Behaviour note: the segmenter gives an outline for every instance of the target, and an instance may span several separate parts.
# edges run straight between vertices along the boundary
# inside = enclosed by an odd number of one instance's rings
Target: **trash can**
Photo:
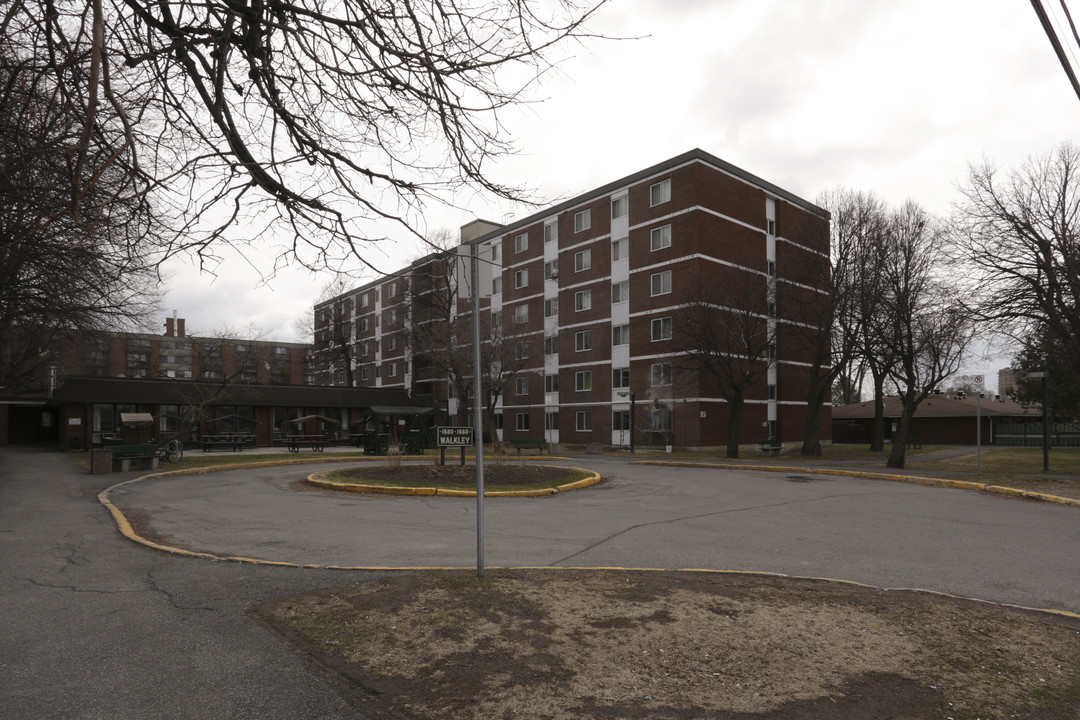
[[[110,449],[91,449],[91,474],[106,474],[112,472],[112,466],[113,454]]]

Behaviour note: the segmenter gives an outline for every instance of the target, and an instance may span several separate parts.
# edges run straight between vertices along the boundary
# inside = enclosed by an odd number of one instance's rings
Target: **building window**
[[[629,281],[622,281],[617,283],[612,283],[612,303],[614,304],[629,301]]]
[[[578,311],[588,310],[592,308],[591,297],[591,288],[586,290],[578,291],[575,294],[575,310]]]
[[[775,277],[776,273],[776,263],[773,261],[767,261],[767,274],[771,277]]]
[[[623,431],[630,430],[630,412],[627,410],[617,410],[612,412],[612,429],[616,431]]]
[[[591,350],[592,348],[591,335],[591,330],[587,330],[583,331],[575,332],[575,350],[579,352]]]
[[[387,299],[396,297],[397,292],[397,288],[396,284],[391,284],[387,286]]]
[[[558,430],[558,411],[555,411],[545,413],[545,430]]]
[[[380,365],[376,365],[374,369],[374,376],[376,379],[380,378],[381,371],[381,367]]]
[[[528,307],[525,303],[514,307],[514,324],[523,324],[528,322]]]
[[[518,341],[515,346],[515,355],[517,360],[524,360],[528,358],[529,354],[529,344],[524,341]]]
[[[767,219],[766,223],[767,225],[766,230],[768,235],[776,235],[776,223],[775,219]]]
[[[388,313],[388,322],[392,325],[396,323],[397,319],[396,309],[391,309]]]
[[[591,420],[592,412],[590,411],[578,411],[576,414],[576,429],[580,432],[590,432],[592,429],[592,418]]]
[[[651,337],[653,341],[657,341],[670,340],[672,336],[672,317],[656,318],[651,321]]]
[[[369,304],[369,296],[366,292],[360,296],[360,306],[366,308]]]
[[[557,224],[553,222],[544,225],[544,242],[547,243],[557,240]]]
[[[558,343],[558,339],[557,334],[544,339],[544,355],[559,355]]]
[[[529,430],[529,413],[517,413],[516,418],[516,429],[519,431],[525,431]]]
[[[528,377],[515,377],[516,395],[527,395],[529,392],[529,381]]]
[[[387,364],[387,377],[396,377],[396,362],[391,362]]]
[[[630,371],[629,367],[624,367],[622,368],[613,368],[612,373],[612,388],[630,388]]]
[[[574,259],[575,267],[575,272],[580,272],[591,268],[591,249],[587,249],[575,253]]]
[[[671,245],[671,225],[666,225],[661,227],[651,230],[651,250],[654,251],[670,247]]]
[[[671,293],[671,271],[670,270],[657,273],[651,275],[651,295],[656,296]]]
[[[628,240],[624,237],[623,239],[612,241],[612,254],[611,259],[613,262],[628,258]]]
[[[666,386],[671,385],[672,371],[671,363],[654,363],[651,367],[651,386]]]
[[[515,253],[521,253],[528,249],[528,237],[526,232],[515,236],[514,241],[515,249]]]
[[[559,376],[555,373],[550,375],[545,375],[545,393],[557,393],[559,390]]]
[[[626,325],[614,326],[612,329],[612,346],[628,345],[630,341],[630,329],[628,324]]]
[[[397,336],[392,336],[387,339],[388,350],[395,350],[397,347]]]
[[[369,344],[366,342],[362,342],[360,345],[360,356],[367,356],[369,351]]]
[[[611,218],[614,219],[626,216],[628,212],[628,196],[624,195],[612,199],[611,204]]]
[[[650,204],[653,206],[670,201],[670,191],[671,193],[670,179],[663,180],[650,186]]]
[[[777,386],[774,384],[768,384],[768,400],[777,400]]]
[[[288,356],[290,353],[290,349],[287,347],[276,347],[274,350],[275,354],[279,356]]]
[[[492,294],[500,294],[502,291],[502,279],[501,275],[495,275],[492,279]]]
[[[556,297],[552,299],[546,299],[544,302],[544,313],[545,317],[553,317],[558,315],[558,301]]]
[[[368,328],[368,318],[361,318],[359,324],[361,332],[367,332]]]
[[[575,387],[577,391],[592,391],[592,371],[579,371],[575,373]]]
[[[549,261],[544,264],[544,280],[556,280],[558,276],[557,267],[558,269],[558,261]]]
[[[589,229],[591,226],[591,210],[587,209],[574,214],[574,232],[580,232]]]
[[[502,328],[502,310],[496,310],[491,312],[491,326],[494,328]]]
[[[497,241],[491,245],[492,261],[493,263],[497,263],[501,261],[501,246],[500,241]]]
[[[525,288],[528,284],[528,270],[526,269],[515,271],[515,289]]]

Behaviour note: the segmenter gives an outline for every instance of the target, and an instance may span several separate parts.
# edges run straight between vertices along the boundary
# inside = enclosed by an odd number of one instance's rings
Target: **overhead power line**
[[[1080,84],[1054,28],[1040,0],[1031,0],[1032,5],[1042,24],[1045,32],[1053,47],[1073,87],[1074,91],[1080,100]],[[1071,25],[1072,21],[1065,6],[1062,2]]]

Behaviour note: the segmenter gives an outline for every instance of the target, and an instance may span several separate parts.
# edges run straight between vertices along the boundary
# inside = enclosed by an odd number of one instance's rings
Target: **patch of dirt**
[[[367,483],[389,482],[414,484],[421,486],[435,483],[461,485],[475,484],[475,466],[423,464],[395,467],[384,465],[374,465],[343,469],[337,472],[340,477]],[[485,464],[484,469],[485,486],[494,485],[512,485],[557,484],[564,480],[571,472],[566,468],[505,462],[500,464]]]
[[[940,718],[1076,719],[1080,703],[1080,620],[913,592],[890,592],[831,582],[727,573],[538,570],[489,572],[483,579],[465,572],[404,575],[264,602],[250,610],[330,677],[367,718],[382,719],[596,718],[710,718],[721,720]]]
[[[154,530],[151,524],[151,519],[148,513],[138,509],[123,507],[125,508],[119,508],[135,533],[144,539],[160,545],[171,546],[175,544],[174,540],[168,536]]]

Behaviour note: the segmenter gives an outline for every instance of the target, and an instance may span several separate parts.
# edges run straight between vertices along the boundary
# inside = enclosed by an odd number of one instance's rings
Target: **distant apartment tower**
[[[468,342],[460,330],[434,343],[424,327],[459,320],[469,315],[468,258],[474,245],[479,256],[481,307],[485,346],[494,354],[497,342],[504,345],[495,365],[510,376],[502,388],[494,421],[503,438],[542,438],[565,444],[629,445],[632,433],[638,446],[721,447],[726,441],[729,405],[714,378],[687,360],[687,307],[717,289],[726,290],[725,308],[764,323],[770,333],[768,345],[752,350],[763,371],[745,392],[739,439],[744,444],[772,437],[791,443],[802,438],[807,416],[806,389],[810,363],[803,331],[815,324],[829,269],[829,215],[825,210],[700,150],[694,150],[504,226],[479,220],[463,227],[459,249],[430,255],[397,272],[314,306],[316,383],[409,388],[417,399],[458,413],[462,390],[450,382],[441,351],[454,342]],[[824,440],[829,438],[829,407],[820,421]],[[743,350],[730,341],[723,352],[736,356]],[[439,295],[453,298],[445,309]]]

